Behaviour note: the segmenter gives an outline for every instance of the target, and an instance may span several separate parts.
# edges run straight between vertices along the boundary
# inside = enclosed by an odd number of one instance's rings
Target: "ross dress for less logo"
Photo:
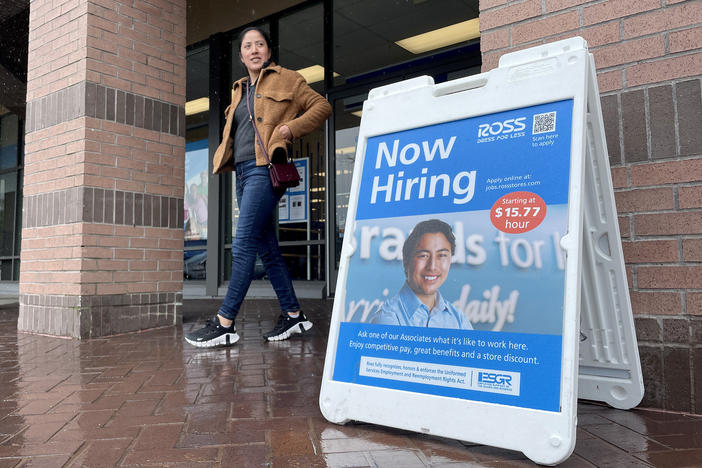
[[[498,121],[487,124],[480,124],[478,128],[478,138],[482,138],[517,132],[523,132],[526,128],[526,117],[521,117],[516,119],[509,119],[502,121]]]

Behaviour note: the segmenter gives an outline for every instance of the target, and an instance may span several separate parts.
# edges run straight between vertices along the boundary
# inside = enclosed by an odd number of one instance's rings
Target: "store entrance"
[[[279,245],[286,264],[294,281],[324,282],[326,278],[325,271],[325,227],[326,206],[325,202],[326,172],[326,161],[324,139],[323,127],[293,142],[292,155],[302,176],[300,186],[288,189],[281,199],[276,214]],[[233,211],[231,232],[235,233],[239,213],[235,190],[231,190]],[[254,280],[266,280],[265,271],[261,259],[257,258],[254,270]],[[226,261],[231,262],[231,244],[229,244],[228,257]]]
[[[477,0],[446,0],[411,2],[399,7],[394,2],[305,1],[252,22],[270,34],[276,63],[300,73],[314,90],[327,97],[335,111],[323,128],[295,142],[293,157],[303,163],[306,179],[301,191],[289,190],[278,209],[276,223],[281,250],[299,294],[308,287],[315,291],[302,293],[306,297],[332,296],[334,292],[345,226],[363,102],[372,88],[421,75],[432,75],[437,82],[479,72],[480,53]],[[230,84],[244,73],[239,63],[237,33],[246,26],[232,16],[231,23],[240,26],[225,33],[210,34],[206,40],[188,47],[186,122],[187,126],[186,187],[187,214],[184,274],[191,286],[203,282],[208,296],[223,294],[232,272],[232,248],[238,217],[234,185],[231,174],[212,176],[210,162],[222,136],[224,110],[229,103]],[[265,270],[259,259],[254,270],[254,280],[266,280]],[[416,40],[430,33],[436,40],[423,40],[418,48]],[[274,293],[269,287],[260,298]]]
[[[326,172],[326,160],[324,130],[320,129],[293,142],[293,156],[303,176],[300,186],[287,191],[279,203],[278,218],[279,242],[283,256],[290,271],[293,280],[325,281],[325,228],[326,206],[325,202]]]

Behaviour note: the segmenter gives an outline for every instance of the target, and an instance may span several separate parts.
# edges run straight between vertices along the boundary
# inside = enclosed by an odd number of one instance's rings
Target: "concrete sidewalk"
[[[326,421],[317,408],[332,301],[328,300],[302,300],[302,306],[316,326],[305,336],[278,343],[263,343],[260,334],[273,326],[278,314],[275,300],[247,300],[236,324],[242,339],[232,348],[208,350],[193,348],[183,341],[183,333],[200,326],[201,320],[217,311],[219,300],[188,300],[184,301],[184,326],[82,341],[16,333],[17,304],[0,305],[0,467],[29,466],[326,467],[502,467],[535,466],[520,453],[361,423],[336,426]],[[563,467],[594,467],[650,466],[665,467],[702,466],[702,417],[645,410],[621,411],[581,402],[576,451]]]

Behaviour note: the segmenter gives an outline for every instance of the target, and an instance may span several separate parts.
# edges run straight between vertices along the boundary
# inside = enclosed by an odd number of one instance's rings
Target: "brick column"
[[[185,0],[31,0],[30,17],[21,263],[19,330],[78,338],[94,337],[176,324],[181,318],[183,253],[183,205],[185,134]]]
[[[503,53],[578,35],[585,38],[595,58],[620,227],[646,388],[643,405],[702,413],[702,220],[702,107],[701,90],[702,64],[702,3],[676,0],[612,0],[607,2],[575,0],[480,0],[481,43],[484,70],[494,68]]]

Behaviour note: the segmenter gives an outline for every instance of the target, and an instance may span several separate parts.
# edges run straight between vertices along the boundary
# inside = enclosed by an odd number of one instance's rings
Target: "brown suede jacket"
[[[282,150],[287,154],[290,143],[281,136],[278,130],[280,126],[287,125],[295,138],[306,135],[322,124],[331,114],[332,109],[327,100],[308,86],[304,78],[295,71],[273,64],[261,70],[256,86],[253,112],[257,127],[269,156]],[[218,174],[233,171],[234,165],[231,132],[234,119],[234,112],[241,99],[247,76],[233,83],[232,90],[232,103],[225,111],[226,122],[223,133],[223,139],[213,157],[213,173]],[[268,164],[259,144],[255,141],[256,164],[260,166]]]

